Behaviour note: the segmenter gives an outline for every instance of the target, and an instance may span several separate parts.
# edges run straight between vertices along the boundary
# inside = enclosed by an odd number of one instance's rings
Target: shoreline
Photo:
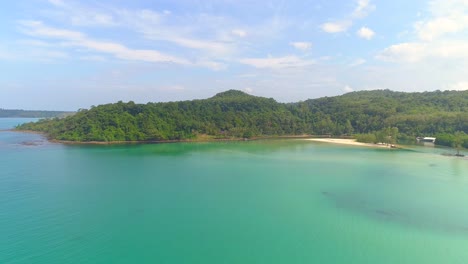
[[[41,135],[45,137],[48,142],[54,143],[70,145],[114,145],[137,144],[152,144],[175,143],[185,143],[208,142],[218,142],[241,141],[246,141],[261,140],[272,139],[270,140],[279,139],[304,139],[313,138],[315,135],[295,135],[273,136],[264,136],[248,138],[217,138],[204,135],[200,135],[198,138],[190,139],[164,140],[155,140],[133,141],[74,141],[53,139],[49,139],[46,133],[38,131],[24,130],[6,129],[5,131],[21,133],[36,134]]]
[[[300,135],[294,136],[267,136],[263,137],[241,138],[208,138],[204,137],[192,139],[168,140],[158,140],[136,141],[68,141],[64,140],[48,139],[49,142],[70,145],[107,145],[144,144],[153,144],[176,143],[191,143],[214,142],[223,142],[246,141],[265,140],[288,139],[307,139],[312,137],[308,135]],[[37,133],[40,134],[45,134],[41,133]]]
[[[69,145],[119,145],[150,144],[179,143],[215,142],[247,141],[264,140],[295,139],[334,144],[353,146],[357,146],[390,149],[399,148],[401,147],[391,147],[390,145],[367,143],[357,142],[356,139],[348,138],[332,138],[327,135],[294,135],[272,136],[263,136],[248,138],[216,138],[202,135],[197,138],[191,139],[167,140],[157,140],[135,141],[74,141],[51,139],[47,138],[47,134],[43,132],[27,130],[22,130],[8,129],[2,131],[8,131],[13,132],[35,134],[41,135],[45,137],[48,142]]]
[[[358,146],[368,147],[379,148],[384,148],[389,149],[400,148],[393,145],[378,144],[357,142],[356,139],[351,139],[331,138],[309,138],[304,140],[327,143],[343,145]]]

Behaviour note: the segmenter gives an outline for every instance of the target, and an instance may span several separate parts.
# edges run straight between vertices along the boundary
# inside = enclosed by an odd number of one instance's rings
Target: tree
[[[388,90],[351,92],[341,96],[312,99],[297,103],[280,103],[271,99],[249,95],[239,91],[227,91],[208,99],[176,102],[137,104],[133,102],[125,103],[121,101],[114,104],[107,104],[80,110],[71,116],[21,125],[18,129],[39,131],[46,133],[50,138],[78,141],[149,140],[188,139],[204,134],[216,137],[238,137],[249,136],[311,134],[341,135],[346,134],[365,134],[364,138],[388,144],[396,144],[399,132],[407,138],[424,135],[429,136],[446,135],[445,140],[441,137],[436,143],[452,146],[455,131],[468,132],[468,91],[459,91],[412,93],[393,92]],[[462,142],[457,144],[468,148],[468,137],[462,133]],[[367,136],[372,133],[374,137]]]
[[[378,131],[374,133],[376,142],[378,143],[382,143],[386,144],[387,142],[387,134],[385,130],[380,130],[382,131]]]
[[[389,143],[391,144],[395,144],[397,143],[398,135],[398,131],[399,131],[397,127],[393,127],[389,129]]]
[[[344,130],[345,134],[350,135],[354,132],[353,126],[352,125],[349,119],[347,119],[345,125]]]
[[[467,135],[462,131],[456,131],[454,135],[454,139],[453,140],[452,145],[457,151],[457,156],[460,156],[460,151],[462,146],[463,140],[463,138]]]

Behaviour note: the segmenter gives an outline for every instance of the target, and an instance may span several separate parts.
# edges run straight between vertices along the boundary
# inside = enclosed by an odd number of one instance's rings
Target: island
[[[410,93],[381,90],[352,92],[339,96],[318,98],[292,103],[282,103],[270,98],[255,96],[236,90],[228,90],[207,99],[186,101],[139,104],[130,101],[96,106],[89,109],[81,109],[72,115],[60,118],[50,118],[18,126],[16,130],[42,132],[51,140],[83,143],[152,142],[224,140],[231,140],[273,137],[307,137],[311,136],[353,138],[360,142],[393,144],[399,140],[413,140],[419,136],[433,136],[437,138],[436,144],[451,146],[468,147],[468,91],[440,91],[417,93]]]

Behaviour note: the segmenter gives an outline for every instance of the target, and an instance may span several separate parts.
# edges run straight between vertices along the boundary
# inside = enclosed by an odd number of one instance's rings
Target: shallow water
[[[298,140],[282,140],[218,143],[188,143],[104,146],[71,146],[49,143],[38,135],[0,131],[0,263],[468,263],[468,159],[440,156],[441,150],[418,147],[407,150],[392,150],[342,146]],[[0,129],[22,121],[0,119]]]

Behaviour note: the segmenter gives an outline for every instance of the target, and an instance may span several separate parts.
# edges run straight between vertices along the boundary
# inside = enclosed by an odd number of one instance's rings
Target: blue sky
[[[111,102],[132,100],[140,103],[208,98],[218,92],[230,89],[242,90],[255,95],[270,97],[282,102],[288,102],[341,94],[352,91],[375,89],[388,89],[400,91],[468,90],[468,0],[395,1],[361,0],[262,1],[242,0],[212,0],[108,1],[20,0],[1,2],[0,15],[0,108],[44,109],[73,110]]]

